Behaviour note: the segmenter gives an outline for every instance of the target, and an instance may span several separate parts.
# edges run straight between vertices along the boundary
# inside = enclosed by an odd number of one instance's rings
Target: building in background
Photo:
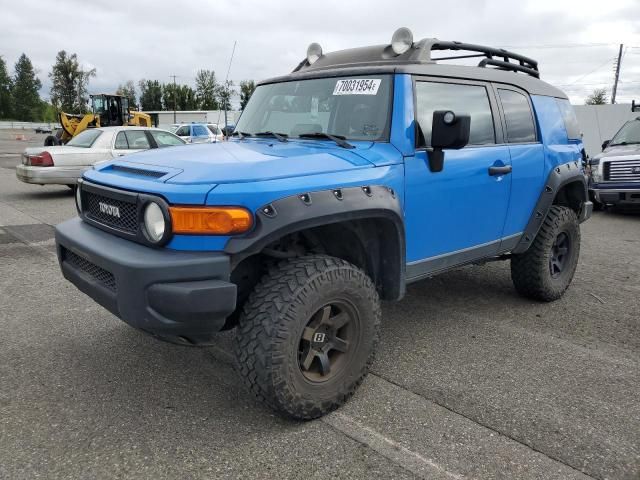
[[[184,123],[209,123],[218,124],[221,128],[225,126],[225,111],[176,111],[174,120],[174,111],[144,111],[151,116],[153,125],[162,128],[168,128],[175,123],[179,124]],[[241,112],[237,111],[227,111],[227,123],[234,126],[240,116]]]
[[[606,104],[604,105],[575,105],[574,107],[579,125],[583,136],[583,140],[587,154],[591,157],[602,151],[601,145],[606,140],[610,140],[625,122],[640,116],[640,111],[632,112],[631,104]]]

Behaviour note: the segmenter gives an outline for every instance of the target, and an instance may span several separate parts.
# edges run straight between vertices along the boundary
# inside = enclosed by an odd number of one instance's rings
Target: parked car
[[[140,153],[123,165],[118,159],[85,172],[76,195],[79,216],[56,226],[57,250],[63,275],[101,305],[132,326],[166,340],[191,345],[209,342],[215,332],[235,327],[234,349],[239,373],[252,393],[279,413],[299,419],[316,418],[342,405],[354,392],[369,370],[380,335],[381,300],[401,300],[408,284],[467,264],[508,259],[516,292],[541,302],[559,299],[569,287],[578,263],[581,223],[592,215],[582,160],[583,145],[573,109],[565,93],[540,80],[537,61],[502,49],[427,38],[414,43],[410,30],[399,29],[389,44],[325,53],[314,43],[292,73],[260,83],[246,106],[230,142],[181,149]],[[448,65],[447,60],[482,56],[478,66]]]
[[[66,145],[45,147],[32,147],[25,149],[22,158],[22,163],[16,167],[16,175],[18,179],[26,183],[37,184],[57,184],[74,186],[84,171],[101,162],[144,150],[185,144],[184,140],[169,132],[160,129],[141,127],[104,127],[87,129],[70,140]]]
[[[45,126],[39,126],[35,128],[35,133],[47,133],[51,134],[53,130],[52,129],[51,127]]]
[[[222,129],[217,125],[219,124],[208,123],[207,127],[213,135],[213,143],[221,141],[225,140],[224,139],[224,133]]]
[[[195,123],[191,123],[189,124],[182,124],[173,132],[188,143],[213,143],[217,137],[213,134],[205,124]]]
[[[606,205],[640,205],[640,116],[625,123],[611,140],[605,141],[602,146],[603,151],[591,159],[589,163],[590,169],[590,175],[589,192],[597,208],[601,208]]]

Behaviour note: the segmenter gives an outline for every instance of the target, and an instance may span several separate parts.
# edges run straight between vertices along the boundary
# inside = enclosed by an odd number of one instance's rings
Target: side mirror
[[[453,111],[447,110],[439,110],[434,112],[433,117],[432,128],[431,149],[428,149],[429,153],[429,167],[432,172],[439,172],[443,170],[444,156],[443,149],[460,149],[467,145],[469,141],[470,131],[470,116],[466,114],[456,115]]]
[[[604,151],[608,146],[610,144],[611,140],[605,140],[602,144],[602,150]]]

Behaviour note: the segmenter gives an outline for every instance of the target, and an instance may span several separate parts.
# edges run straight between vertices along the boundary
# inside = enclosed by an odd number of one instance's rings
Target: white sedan
[[[184,145],[185,141],[170,132],[161,129],[141,127],[105,127],[87,129],[74,137],[65,145],[59,146],[37,147],[26,148],[22,156],[22,163],[16,167],[16,174],[18,179],[26,183],[35,184],[57,184],[73,186],[84,172],[97,163],[140,151],[148,149]]]

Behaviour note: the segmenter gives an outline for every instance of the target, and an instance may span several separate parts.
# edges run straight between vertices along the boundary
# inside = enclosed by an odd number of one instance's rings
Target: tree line
[[[96,76],[96,69],[85,70],[81,65],[76,54],[62,50],[57,53],[55,61],[48,75],[51,82],[50,101],[44,101],[39,94],[42,83],[30,59],[23,53],[14,65],[13,75],[10,75],[4,58],[0,55],[0,119],[11,119],[21,121],[35,121],[54,122],[58,111],[70,113],[86,113],[89,109],[89,81]],[[195,79],[195,88],[185,84],[144,79],[137,82],[137,88],[133,80],[128,80],[119,85],[115,93],[130,98],[130,105],[147,111],[162,110],[208,110],[231,109],[231,100],[237,93],[233,81],[219,83],[213,70],[198,70]],[[239,82],[239,92],[240,110],[244,108],[255,88],[255,83],[252,79]]]

